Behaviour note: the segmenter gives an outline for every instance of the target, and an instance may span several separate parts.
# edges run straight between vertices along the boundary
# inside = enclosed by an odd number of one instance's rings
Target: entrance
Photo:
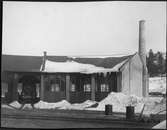
[[[39,83],[39,80],[37,79],[38,78],[32,75],[25,75],[19,80],[21,81],[18,81],[22,83],[22,90],[20,95],[19,93],[19,101],[21,104],[25,104],[28,103],[33,104],[39,101],[39,98],[37,98],[36,84]]]

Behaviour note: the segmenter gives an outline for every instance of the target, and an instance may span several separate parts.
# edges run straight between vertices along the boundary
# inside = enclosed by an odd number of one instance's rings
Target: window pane
[[[109,92],[109,85],[107,84],[102,84],[100,85],[101,91],[102,92]]]
[[[71,87],[71,91],[74,92],[75,92],[75,84],[72,84]]]
[[[1,97],[5,97],[5,93],[8,92],[8,84],[6,83],[2,83],[1,86],[2,84],[1,89]]]
[[[39,85],[40,84],[36,84],[36,87],[37,97],[39,97],[40,90]]]
[[[91,91],[91,87],[90,84],[84,84],[84,91],[86,92],[90,92]]]
[[[105,92],[105,84],[101,84],[101,92]]]
[[[110,85],[106,84],[106,92],[109,92],[109,86]]]
[[[55,84],[55,91],[57,92],[61,91],[60,90],[59,84]]]
[[[51,84],[51,92],[54,92],[54,84]]]
[[[17,91],[20,95],[22,91],[22,89],[23,84],[22,83],[18,83],[17,90]]]

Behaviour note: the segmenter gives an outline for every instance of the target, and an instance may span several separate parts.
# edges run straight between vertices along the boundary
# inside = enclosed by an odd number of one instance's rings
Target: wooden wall
[[[122,71],[122,92],[129,95],[130,94],[134,94],[134,95],[142,97],[143,96],[142,93],[142,71],[143,71],[142,67],[142,63],[138,54],[137,54],[133,56],[124,66],[121,71]]]

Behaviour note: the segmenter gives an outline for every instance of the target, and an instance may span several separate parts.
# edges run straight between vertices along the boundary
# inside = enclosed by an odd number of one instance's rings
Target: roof
[[[42,60],[43,56],[29,56],[11,55],[2,55],[2,70],[7,71],[27,72],[40,72],[40,69],[42,64]],[[134,55],[135,54],[131,55],[130,55],[118,57],[114,56],[115,57],[99,58],[85,58],[87,57],[81,58],[74,57],[76,58],[74,58],[66,56],[47,56],[47,60],[49,60],[55,62],[64,62],[72,60],[78,63],[86,64],[90,64],[98,67],[111,68],[122,62],[127,59]]]
[[[43,67],[41,66],[41,72],[52,73],[58,73],[56,72],[63,73],[82,73],[86,74],[99,73],[116,72],[118,72],[120,67],[127,61],[127,59],[123,61],[118,64],[117,64],[113,67],[109,68],[99,67],[91,64],[81,63],[71,60],[72,61],[60,62],[55,62],[47,60],[46,59],[44,70],[42,70]]]

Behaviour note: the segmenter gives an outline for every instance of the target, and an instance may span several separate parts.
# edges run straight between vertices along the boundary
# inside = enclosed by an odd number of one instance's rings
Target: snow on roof
[[[135,53],[134,51],[133,53],[119,54],[105,55],[82,55],[78,56],[80,55],[74,56],[67,56],[70,58],[74,58],[72,59],[79,58],[104,58],[117,57],[121,57],[130,55],[134,55]]]
[[[43,72],[57,72],[72,73],[72,72],[75,73],[75,72],[78,73],[83,73],[87,74],[94,73],[101,73],[114,72],[118,72],[120,67],[127,61],[127,59],[125,60],[120,63],[115,65],[114,67],[110,68],[98,67],[94,65],[90,64],[79,63],[75,61],[58,62],[54,62],[49,60],[46,60],[45,64],[45,68],[44,68]],[[42,69],[42,66],[41,67]]]

